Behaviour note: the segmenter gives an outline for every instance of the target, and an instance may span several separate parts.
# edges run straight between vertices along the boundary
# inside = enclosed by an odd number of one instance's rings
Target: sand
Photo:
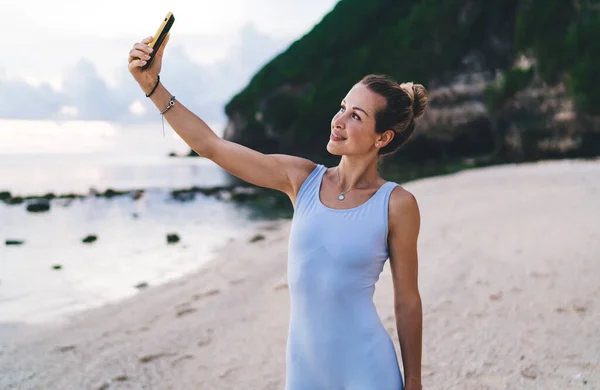
[[[402,185],[417,197],[421,209],[422,227],[419,242],[420,273],[419,278],[424,311],[423,389],[600,389],[600,160],[584,161],[558,161],[485,168],[411,182]],[[287,242],[290,220],[262,223],[219,250],[217,257],[198,272],[164,285],[149,288],[130,299],[78,314],[64,324],[42,327],[0,327],[0,389],[283,389],[285,381],[285,347],[290,302],[286,280]],[[391,276],[387,265],[377,285],[375,300],[381,319],[398,347],[393,314]],[[250,240],[258,234],[265,236],[261,241]]]

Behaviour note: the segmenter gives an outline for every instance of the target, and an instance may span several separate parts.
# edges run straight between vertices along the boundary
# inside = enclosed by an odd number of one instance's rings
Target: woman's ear
[[[387,146],[393,139],[395,135],[395,132],[390,129],[381,134],[379,138],[376,142],[380,145],[377,146],[383,147]]]

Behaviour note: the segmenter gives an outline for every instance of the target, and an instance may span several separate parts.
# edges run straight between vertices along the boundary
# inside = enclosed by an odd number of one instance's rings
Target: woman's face
[[[365,85],[358,83],[350,90],[341,103],[341,107],[332,119],[330,139],[327,145],[328,152],[334,155],[359,155],[376,152],[375,144],[380,136],[375,133],[375,115],[378,109],[385,104],[385,99],[381,96],[368,89]]]

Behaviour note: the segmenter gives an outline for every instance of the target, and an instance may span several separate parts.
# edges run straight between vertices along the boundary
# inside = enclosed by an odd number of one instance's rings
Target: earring
[[[378,147],[379,145],[379,143],[376,143],[375,146]]]

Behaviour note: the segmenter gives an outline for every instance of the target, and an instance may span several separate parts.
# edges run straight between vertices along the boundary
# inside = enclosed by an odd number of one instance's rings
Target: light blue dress
[[[397,184],[387,181],[368,201],[354,208],[343,210],[329,208],[321,202],[319,195],[322,178],[327,168],[319,164],[299,188],[289,241],[288,276],[290,299],[290,318],[286,357],[286,390],[403,390],[403,385],[399,365],[392,341],[378,316],[373,300],[375,285],[389,255],[387,243],[389,196]]]

